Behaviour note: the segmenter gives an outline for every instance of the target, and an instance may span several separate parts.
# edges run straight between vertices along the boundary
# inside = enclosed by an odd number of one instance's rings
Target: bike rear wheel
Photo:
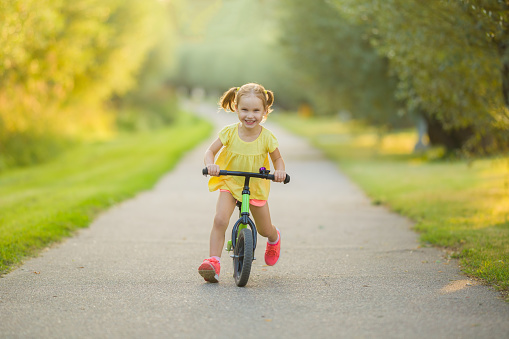
[[[252,263],[254,255],[253,250],[253,238],[252,233],[250,229],[245,228],[240,231],[238,237],[234,250],[233,264],[234,266],[234,278],[237,286],[242,287],[246,285],[248,281],[250,273]]]

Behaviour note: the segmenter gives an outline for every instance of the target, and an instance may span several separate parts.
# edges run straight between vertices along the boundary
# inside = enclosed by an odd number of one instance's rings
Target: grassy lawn
[[[407,216],[416,222],[416,230],[420,232],[422,243],[445,247],[451,251],[451,255],[460,259],[463,270],[470,275],[481,278],[505,292],[509,292],[509,157],[493,159],[480,159],[470,162],[463,160],[437,160],[432,150],[420,155],[412,154],[414,144],[417,139],[416,133],[410,130],[380,136],[375,131],[352,124],[346,124],[330,119],[305,119],[292,117],[292,119],[278,118],[279,122],[290,130],[308,138],[329,157],[338,163],[341,169],[363,188],[375,204],[382,204],[403,215]]]
[[[209,135],[211,128],[209,124],[188,114],[181,114],[176,123],[170,127],[154,131],[120,136],[110,141],[82,146],[46,164],[4,172],[0,176],[0,274],[4,273],[27,257],[33,255],[49,244],[70,235],[78,228],[88,226],[98,212],[117,202],[133,196],[137,192],[151,188],[161,176],[177,163],[181,155]]]

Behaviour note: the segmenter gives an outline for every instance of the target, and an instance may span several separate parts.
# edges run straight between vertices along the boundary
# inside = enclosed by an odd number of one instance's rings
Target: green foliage
[[[61,0],[21,1],[7,0],[0,3],[0,40],[2,47],[0,54],[0,158],[1,166],[21,165],[46,158],[54,147],[45,148],[40,145],[65,145],[67,140],[110,137],[114,129],[112,113],[107,111],[104,105],[112,95],[121,96],[137,85],[137,73],[144,61],[147,54],[156,41],[157,23],[160,19],[162,4],[156,1],[118,0],[88,0],[66,1]]]
[[[340,111],[348,111],[356,118],[380,125],[400,125],[406,123],[398,113],[402,113],[401,104],[395,99],[396,79],[389,75],[387,60],[379,56],[370,44],[365,33],[365,27],[349,22],[329,1],[281,0],[279,24],[281,28],[280,38],[286,57],[298,74],[301,85],[299,87],[308,102],[312,103],[317,113],[336,114]]]
[[[51,161],[26,168],[10,170],[0,175],[0,237],[0,273],[4,273],[11,267],[19,263],[27,256],[35,254],[49,244],[71,234],[78,228],[87,226],[98,213],[109,206],[132,196],[137,192],[148,189],[165,173],[175,165],[183,153],[211,133],[211,128],[209,124],[190,115],[179,114],[172,127],[149,132],[125,134],[109,141],[85,144],[66,153]]]
[[[318,147],[324,150],[329,157],[337,162],[341,169],[360,185],[376,204],[385,204],[395,211],[414,220],[424,244],[431,244],[448,248],[456,258],[460,259],[465,272],[485,280],[509,292],[509,207],[509,158],[489,159],[479,159],[472,163],[465,161],[428,161],[420,155],[411,154],[412,146],[416,137],[415,133],[400,132],[387,134],[380,138],[376,137],[373,129],[365,129],[357,125],[347,125],[331,119],[300,119],[295,117],[279,121],[293,131],[306,136]]]
[[[370,39],[378,51],[389,58],[391,68],[399,77],[399,98],[405,100],[409,109],[418,112],[423,111],[438,119],[445,128],[470,128],[474,133],[469,145],[473,149],[489,151],[505,148],[509,143],[509,118],[507,107],[508,101],[504,101],[504,94],[507,90],[502,70],[507,59],[506,52],[501,56],[499,41],[507,43],[507,6],[504,2],[482,1],[451,1],[446,0],[427,2],[416,0],[367,0],[363,1],[343,0],[336,0],[337,7],[347,16],[369,27]]]
[[[119,130],[124,132],[145,131],[158,129],[172,124],[177,117],[178,109],[178,102],[175,94],[170,88],[160,88],[157,92],[137,94],[124,98],[116,105],[117,109],[116,118],[116,124]]]
[[[64,150],[76,144],[76,143],[57,135],[46,133],[37,133],[33,131],[22,131],[24,132],[10,133],[8,137],[4,137],[1,149],[5,152],[0,154],[0,172],[11,167],[20,166],[27,166],[48,160],[53,158]]]

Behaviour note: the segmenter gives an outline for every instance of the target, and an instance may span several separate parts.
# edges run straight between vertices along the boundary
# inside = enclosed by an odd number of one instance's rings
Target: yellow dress
[[[258,173],[260,166],[270,170],[270,166],[268,154],[274,151],[278,146],[278,141],[271,131],[262,126],[262,130],[257,139],[251,142],[245,142],[239,137],[238,130],[239,123],[237,123],[224,127],[219,133],[219,138],[224,146],[221,151],[215,162],[222,170],[252,172]],[[230,191],[235,199],[242,201],[242,192],[245,178],[236,176],[211,176],[208,184],[210,192],[220,189],[224,189]],[[250,185],[251,199],[264,200],[268,199],[270,188],[270,181],[265,179],[251,178]]]

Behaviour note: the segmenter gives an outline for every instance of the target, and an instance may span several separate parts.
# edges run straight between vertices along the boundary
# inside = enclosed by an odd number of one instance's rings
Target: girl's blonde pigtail
[[[267,98],[267,105],[268,107],[272,106],[272,105],[274,102],[274,93],[272,91],[268,90],[266,90]]]
[[[220,107],[227,111],[235,112],[235,102],[236,94],[238,89],[237,87],[233,87],[226,91],[220,99],[219,103]]]

